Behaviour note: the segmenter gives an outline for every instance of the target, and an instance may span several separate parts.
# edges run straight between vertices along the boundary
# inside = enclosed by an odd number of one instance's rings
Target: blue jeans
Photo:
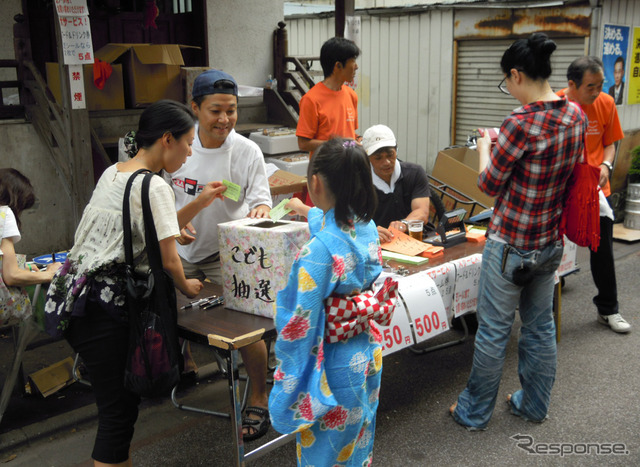
[[[513,413],[533,421],[543,421],[546,417],[556,370],[556,336],[553,312],[554,274],[561,260],[563,249],[561,242],[555,242],[539,250],[520,250],[503,243],[488,239],[483,253],[478,302],[478,321],[472,370],[466,387],[460,395],[453,415],[457,422],[471,429],[485,429],[494,410],[508,342],[515,317],[515,311],[518,306],[522,323],[519,341],[519,358],[518,371],[522,389],[513,394],[511,404]],[[518,277],[523,267],[528,270],[528,277]],[[527,284],[515,285],[523,281]]]

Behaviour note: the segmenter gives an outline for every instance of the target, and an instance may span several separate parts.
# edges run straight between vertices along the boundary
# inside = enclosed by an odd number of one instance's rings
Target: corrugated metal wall
[[[504,94],[497,88],[504,75],[500,67],[500,61],[504,52],[512,43],[514,39],[478,39],[458,42],[457,74],[457,87],[455,113],[455,143],[462,145],[466,143],[467,137],[475,129],[482,127],[500,127],[505,117],[521,105],[514,97]],[[586,41],[584,37],[573,37],[571,38],[553,38],[558,47],[551,56],[552,74],[549,80],[552,89],[556,91],[567,87],[566,71],[570,63],[576,58],[586,53]]]
[[[452,144],[451,135],[453,100],[454,52],[454,9],[438,9],[390,16],[362,14],[360,71],[358,89],[360,134],[372,124],[383,123],[391,127],[397,135],[400,155],[406,160],[419,163],[430,172],[439,150]],[[289,33],[289,55],[319,56],[321,44],[334,34],[334,18],[317,18],[290,18],[286,20]],[[595,10],[597,16],[592,17],[591,37],[589,41],[590,54],[601,55],[602,43],[602,23],[640,26],[640,0],[605,0],[602,7]],[[618,108],[623,128],[627,131],[640,128],[640,105],[623,105]],[[462,17],[476,18],[488,14],[482,11],[460,10],[456,13]],[[576,54],[580,39],[567,50]],[[320,70],[319,63],[313,69]]]
[[[360,134],[371,125],[382,123],[392,128],[398,140],[398,152],[401,159],[421,164],[430,172],[439,150],[450,145],[451,131],[453,48],[453,10],[435,10],[423,13],[399,16],[362,16],[358,85],[359,105],[358,110]],[[287,19],[290,55],[318,56],[322,43],[334,35],[334,18],[316,19]],[[319,64],[313,67],[319,70]]]
[[[591,54],[601,56],[603,39],[602,34],[602,24],[613,24],[630,26],[631,31],[630,46],[633,39],[633,27],[640,27],[640,1],[636,0],[614,0],[612,1],[605,1],[601,10],[600,20],[598,25],[597,44],[596,49],[591,51]],[[621,123],[625,132],[629,130],[634,130],[640,128],[640,104],[636,105],[624,105],[618,106],[618,111]]]

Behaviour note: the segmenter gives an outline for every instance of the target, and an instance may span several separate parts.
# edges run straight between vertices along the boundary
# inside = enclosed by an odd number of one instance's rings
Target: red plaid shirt
[[[493,149],[488,166],[479,176],[478,185],[481,190],[491,196],[497,197],[488,231],[496,235],[515,247],[527,250],[539,249],[558,239],[558,228],[561,217],[566,183],[578,158],[583,152],[583,136],[587,126],[586,118],[581,108],[565,99],[555,101],[537,102],[517,108],[502,124],[497,143]]]

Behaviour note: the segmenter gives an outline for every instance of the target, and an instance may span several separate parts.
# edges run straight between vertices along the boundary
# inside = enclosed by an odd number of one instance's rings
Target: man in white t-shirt
[[[260,218],[268,217],[272,201],[263,155],[256,143],[236,133],[234,128],[237,121],[238,89],[236,82],[229,74],[218,70],[208,70],[198,76],[194,82],[192,108],[198,118],[191,156],[179,170],[165,176],[175,191],[177,211],[190,209],[189,203],[193,201],[206,184],[215,180],[228,180],[241,186],[241,193],[238,202],[226,198],[223,203],[208,206],[194,216],[178,240],[178,252],[182,260],[186,278],[207,278],[217,284],[222,284],[219,256],[218,233],[218,224],[245,217]],[[246,417],[243,421],[244,440],[250,440],[262,436],[268,429],[269,423],[266,387],[267,365],[267,350],[263,340],[240,350],[248,375],[252,379]]]

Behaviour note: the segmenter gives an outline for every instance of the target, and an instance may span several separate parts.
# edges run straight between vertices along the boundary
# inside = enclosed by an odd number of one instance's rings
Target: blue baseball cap
[[[220,70],[211,69],[204,72],[197,76],[194,82],[192,93],[192,98],[193,98],[220,93],[238,96],[238,90],[237,83],[231,75]],[[232,83],[234,87],[215,85],[221,81],[227,81]]]

